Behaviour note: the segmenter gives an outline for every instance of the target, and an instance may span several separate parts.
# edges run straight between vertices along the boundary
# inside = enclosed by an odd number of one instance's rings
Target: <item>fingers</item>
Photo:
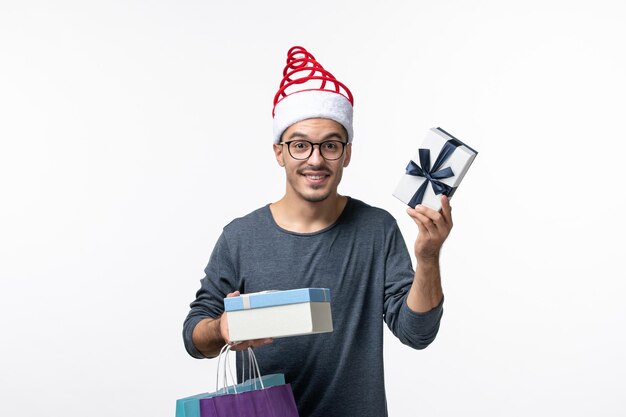
[[[445,220],[450,229],[453,225],[450,202],[449,201],[449,197],[442,195],[441,200],[442,210],[441,208],[441,213]]]
[[[222,338],[228,343],[230,344],[229,335],[229,330],[228,323],[227,314],[228,313],[224,312],[221,317],[220,320],[220,330]],[[233,291],[235,292],[228,293],[226,297],[229,298],[236,297],[240,295],[240,291]]]
[[[451,231],[452,225],[451,209],[448,197],[442,196],[441,201],[441,211],[437,211],[424,205],[417,205],[414,209],[408,208],[407,212],[417,225],[419,230],[418,236],[415,243],[415,254],[418,259],[432,258],[437,256],[441,247]]]
[[[447,223],[443,214],[433,209],[423,205],[417,205],[415,209],[408,209],[407,212],[414,220],[418,224],[418,228],[421,224],[429,233],[437,233],[438,231],[447,227]]]
[[[250,347],[254,348],[269,344],[273,342],[273,339],[269,338],[264,339],[259,339],[247,341],[237,342],[231,343],[231,350],[236,351],[246,350]]]
[[[230,344],[229,333],[228,321],[226,312],[224,312],[220,318],[219,328],[221,337],[223,338],[226,343]],[[240,291],[233,291],[235,292],[228,293],[226,297],[229,298],[236,297],[240,295]]]
[[[451,206],[450,206],[448,197],[442,194],[441,201],[441,211],[439,212],[431,208],[421,204],[419,204],[413,209],[407,209],[407,212],[419,226],[422,224],[427,231],[431,232],[435,232],[438,230],[449,230],[452,226]],[[437,228],[433,230],[433,226]]]
[[[408,215],[412,218],[418,227],[419,233],[421,234],[425,234],[429,233],[424,223],[423,215],[422,215],[417,211],[415,209],[409,208],[407,211]]]
[[[262,339],[248,340],[250,341],[231,342],[228,338],[228,330],[227,313],[223,313],[222,318],[221,324],[223,325],[222,330],[222,334],[227,343],[231,345],[231,350],[236,351],[246,350],[250,347],[257,347],[265,345],[273,342],[273,339],[269,338]],[[240,295],[240,291],[235,291],[227,294],[227,298],[236,297]]]
[[[425,206],[418,205],[415,209],[408,209],[407,212],[412,219],[414,220],[418,227],[420,234],[427,234],[432,235],[437,233],[437,227],[433,220],[424,212]]]

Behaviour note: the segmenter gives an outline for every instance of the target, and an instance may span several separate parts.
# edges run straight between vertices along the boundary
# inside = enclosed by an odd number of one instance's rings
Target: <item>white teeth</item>
[[[309,179],[318,180],[323,178],[323,176],[314,176],[310,175],[307,177],[311,178]]]

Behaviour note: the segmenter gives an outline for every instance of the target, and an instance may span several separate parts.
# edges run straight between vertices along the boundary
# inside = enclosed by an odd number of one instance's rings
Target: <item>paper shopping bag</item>
[[[290,384],[284,384],[282,385],[251,391],[200,399],[200,417],[298,417],[298,413]]]
[[[243,383],[233,386],[226,387],[212,393],[203,393],[176,400],[176,417],[200,417],[200,407],[199,403],[200,399],[213,397],[230,393],[238,392],[245,392],[260,389],[262,385],[266,388],[285,384],[284,374],[269,374],[261,377],[260,380],[256,378],[249,379]]]

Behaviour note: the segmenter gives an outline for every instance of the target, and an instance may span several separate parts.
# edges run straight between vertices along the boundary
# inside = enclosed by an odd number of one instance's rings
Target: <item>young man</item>
[[[352,96],[349,90],[320,65],[304,48],[294,47],[289,51],[283,81],[274,101],[274,152],[278,164],[286,170],[286,192],[281,199],[232,222],[225,227],[213,251],[199,290],[184,325],[183,335],[187,351],[196,358],[216,356],[223,345],[229,342],[227,315],[223,313],[223,298],[243,293],[311,287],[330,287],[334,331],[330,333],[240,343],[234,349],[254,348],[262,373],[283,373],[292,387],[301,417],[378,417],[387,415],[383,373],[383,320],[402,343],[421,350],[435,339],[441,319],[443,298],[439,268],[439,252],[453,225],[448,198],[443,196],[441,213],[421,205],[407,211],[418,226],[418,234],[414,247],[417,264],[415,272],[397,224],[390,213],[337,193],[344,168],[350,164],[352,141]],[[319,82],[320,88],[310,88],[311,82]]]

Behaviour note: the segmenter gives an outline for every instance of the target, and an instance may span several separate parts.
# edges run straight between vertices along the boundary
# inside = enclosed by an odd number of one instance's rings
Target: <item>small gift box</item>
[[[246,294],[236,297],[224,298],[225,310],[228,314],[229,337],[233,342],[265,338],[273,338],[318,333],[329,332],[333,331],[330,303],[330,290],[325,288],[304,288],[284,291],[269,291]]]
[[[422,204],[437,210],[441,209],[441,194],[452,197],[478,152],[440,128],[432,128],[428,132],[420,148],[413,158],[406,167],[406,171],[392,195],[411,207]]]

